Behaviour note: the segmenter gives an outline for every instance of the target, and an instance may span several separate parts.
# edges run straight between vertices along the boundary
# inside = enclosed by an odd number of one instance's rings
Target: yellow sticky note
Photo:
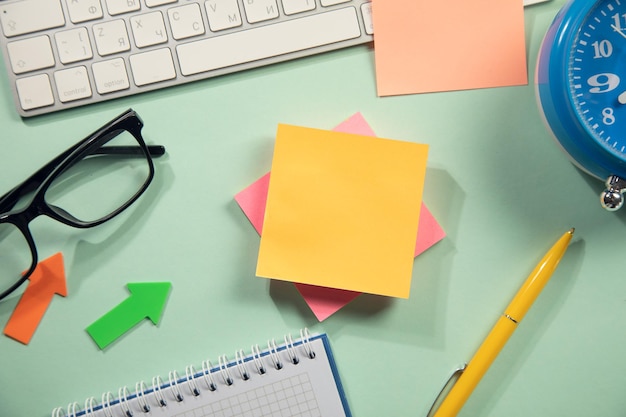
[[[368,293],[405,298],[409,296],[416,236],[421,206],[428,150],[427,145],[368,136],[279,124],[277,133],[256,273],[262,277]]]

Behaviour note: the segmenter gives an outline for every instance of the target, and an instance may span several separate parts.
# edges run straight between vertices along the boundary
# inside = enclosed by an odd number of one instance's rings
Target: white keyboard
[[[0,2],[0,43],[17,110],[21,116],[27,117],[152,90],[368,42],[372,40],[373,31],[370,0],[10,0]]]

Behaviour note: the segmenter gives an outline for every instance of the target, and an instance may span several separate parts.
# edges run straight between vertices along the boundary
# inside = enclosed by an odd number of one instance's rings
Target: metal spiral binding
[[[167,384],[159,375],[152,378],[152,385],[149,389],[144,381],[136,382],[134,394],[125,386],[119,387],[117,399],[111,392],[103,393],[99,404],[94,397],[86,398],[83,409],[77,402],[70,403],[66,408],[58,407],[52,410],[51,417],[140,417],[151,412],[151,405],[159,407],[168,407],[167,396],[178,402],[185,402],[182,386],[186,386],[193,397],[218,390],[220,384],[227,386],[238,383],[231,372],[231,367],[237,370],[236,374],[242,382],[252,379],[255,375],[262,375],[268,372],[264,360],[268,360],[276,370],[281,370],[285,366],[281,357],[281,352],[290,363],[296,366],[301,361],[298,349],[302,350],[304,356],[313,360],[316,355],[312,348],[308,328],[300,329],[300,338],[295,342],[289,333],[284,336],[284,345],[278,347],[274,339],[267,341],[267,350],[262,352],[258,345],[251,345],[251,354],[246,356],[242,350],[235,351],[235,361],[229,361],[225,354],[219,357],[217,367],[213,367],[208,359],[202,362],[202,370],[198,372],[190,365],[185,368],[185,377],[181,378],[176,371],[169,371]],[[251,361],[254,367],[248,367]]]
[[[96,400],[94,397],[90,397],[85,400],[85,414],[88,415],[93,414],[95,411],[96,404]]]
[[[268,344],[269,356],[276,370],[281,370],[283,367],[282,361],[280,359],[278,353],[278,348],[274,339],[273,338],[270,342],[268,339]]]
[[[289,357],[291,363],[295,365],[299,363],[299,356],[298,358],[296,351],[295,353],[294,343],[292,338],[291,335],[285,335],[284,338],[285,345],[286,347],[286,351]]]
[[[202,364],[204,379],[207,385],[208,390],[211,391],[215,391],[217,390],[217,386],[214,379],[213,379],[211,362],[208,360],[202,362]]]
[[[242,349],[238,351],[236,351],[235,356],[235,361],[239,374],[242,379],[242,380],[246,381],[250,379],[250,375],[248,372],[245,362],[245,355]]]
[[[252,345],[251,348],[253,361],[258,373],[262,375],[266,373],[266,369],[261,359],[261,352],[259,347],[258,344],[256,345]]]
[[[101,403],[102,409],[106,417],[113,417],[111,409],[111,406],[113,394],[111,392],[107,392],[102,394],[102,399]]]
[[[234,381],[228,369],[228,361],[227,356],[223,355],[218,358],[218,361],[220,374],[224,383],[224,384],[228,386],[233,385]]]
[[[200,395],[200,391],[195,381],[196,376],[195,378],[196,373],[194,367],[190,365],[186,367],[186,372],[185,370],[187,384],[190,389],[191,394],[194,396],[198,396]]]
[[[159,376],[155,376],[157,377],[153,377],[152,381],[153,391],[152,391],[154,395],[158,405],[161,407],[166,407],[167,403],[164,398],[162,391],[163,382]]]
[[[178,382],[179,378],[178,373],[174,370],[175,371],[170,371],[168,375],[170,389],[174,395],[175,400],[179,402],[185,401],[184,400],[184,398],[178,386]]]
[[[315,357],[315,353],[312,349],[310,345],[310,334],[307,328],[305,328],[300,330],[300,338],[305,351],[310,359],[314,359]]]
[[[136,384],[135,389],[136,397],[141,409],[144,413],[146,413],[150,412],[151,408],[148,404],[146,397],[146,386],[144,382],[145,381],[141,381]]]
[[[129,399],[128,398],[130,394],[127,387],[126,386],[119,388],[118,394],[119,404],[122,409],[124,413],[125,417],[133,417],[133,414],[128,403]]]

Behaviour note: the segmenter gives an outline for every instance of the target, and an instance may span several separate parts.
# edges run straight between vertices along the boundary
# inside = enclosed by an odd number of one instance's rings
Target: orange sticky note
[[[519,0],[457,0],[441,1],[419,0],[373,0],[372,7],[373,22],[375,30],[375,60],[378,94],[382,96],[506,86],[528,84],[527,76],[523,2]]]
[[[397,297],[408,298],[426,167],[428,149],[426,145],[368,136],[279,124],[276,141],[257,266],[257,276],[326,287]]]

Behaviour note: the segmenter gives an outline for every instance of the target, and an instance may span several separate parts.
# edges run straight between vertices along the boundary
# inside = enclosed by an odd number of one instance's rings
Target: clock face
[[[567,68],[570,98],[576,109],[577,117],[600,146],[620,159],[626,159],[626,0],[597,1],[584,19],[572,44]]]
[[[542,42],[537,62],[536,81],[536,91],[540,110],[547,127],[562,149],[576,166],[587,173],[605,182],[606,189],[599,195],[602,206],[610,210],[617,210],[626,200],[626,107],[626,0],[568,0],[555,17]]]

